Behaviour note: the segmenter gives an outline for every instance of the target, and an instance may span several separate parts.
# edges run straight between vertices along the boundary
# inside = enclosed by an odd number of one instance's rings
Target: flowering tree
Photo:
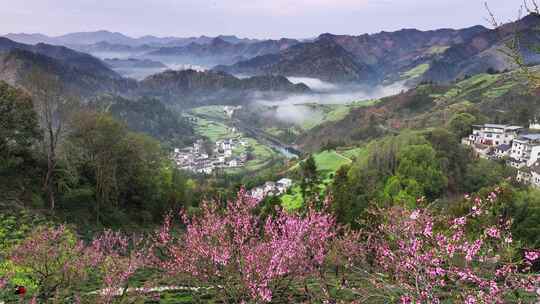
[[[177,237],[171,229],[172,217],[168,218],[156,237],[155,252],[155,262],[157,267],[172,277],[187,276],[194,279],[197,284],[209,286],[224,296],[226,302],[268,302],[279,296],[290,296],[292,284],[322,274],[322,266],[329,248],[329,241],[334,235],[334,219],[327,214],[311,210],[303,217],[279,211],[276,216],[265,220],[255,213],[258,201],[248,196],[242,189],[238,194],[237,199],[229,202],[224,210],[219,210],[217,204],[206,203],[202,204],[202,214],[190,219],[183,215],[183,221],[187,226],[185,233]]]
[[[64,299],[71,298],[76,287],[87,278],[88,272],[88,258],[86,248],[83,243],[68,229],[64,226],[60,226],[56,228],[44,227],[38,228],[19,244],[14,247],[8,260],[20,269],[23,273],[36,288],[34,293],[39,300],[43,302],[50,300],[62,301]]]
[[[511,222],[503,218],[492,221],[488,209],[497,199],[498,189],[485,199],[468,199],[471,205],[470,212],[462,217],[453,219],[435,215],[426,207],[410,210],[396,207],[374,212],[380,220],[379,224],[363,232],[362,236],[344,244],[348,246],[356,246],[356,255],[351,257],[351,265],[366,281],[368,288],[354,290],[360,295],[363,303],[378,297],[395,302],[399,299],[403,303],[439,303],[445,301],[460,303],[515,303],[534,299],[540,282],[538,275],[530,273],[530,267],[540,256],[539,252],[534,250],[525,251],[524,261],[514,260],[518,253],[512,245],[513,241],[509,230]],[[362,238],[362,243],[355,242]]]
[[[101,289],[97,294],[99,303],[122,303],[131,301],[134,296],[136,297],[144,293],[145,289],[130,289],[129,281],[139,269],[143,268],[146,264],[146,254],[144,250],[145,247],[141,239],[128,237],[118,232],[107,230],[95,239],[88,248],[88,254],[91,258],[91,266],[95,269],[101,283]]]
[[[32,286],[28,296],[39,302],[83,302],[87,300],[91,303],[122,303],[133,298],[139,290],[129,290],[129,280],[145,263],[144,247],[141,241],[135,240],[116,232],[106,231],[95,239],[88,245],[76,237],[76,235],[64,226],[57,227],[39,227],[18,245],[13,248],[7,262],[13,270],[4,278],[0,278],[0,289],[7,285],[10,280],[23,280]],[[84,290],[85,283],[98,283],[101,289],[94,293]]]

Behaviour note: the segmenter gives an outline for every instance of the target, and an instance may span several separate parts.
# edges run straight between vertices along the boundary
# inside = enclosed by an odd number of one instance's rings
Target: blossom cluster
[[[156,264],[170,275],[186,274],[204,283],[215,282],[214,287],[219,289],[237,299],[243,299],[268,302],[272,300],[275,290],[286,287],[286,282],[302,279],[314,274],[322,267],[329,249],[330,240],[334,237],[335,221],[331,215],[310,209],[305,216],[289,214],[279,210],[276,216],[265,219],[256,214],[255,210],[259,202],[241,190],[236,200],[228,202],[226,209],[221,211],[216,204],[206,203],[202,205],[202,214],[191,219],[183,218],[187,228],[181,238],[174,238],[171,228],[171,217],[168,218],[156,238],[161,243],[159,253],[163,255]]]
[[[135,272],[146,264],[146,258],[141,246],[129,238],[117,232],[106,231],[94,239],[90,244],[86,244],[65,226],[61,225],[57,227],[39,227],[25,240],[13,248],[8,258],[10,262],[24,270],[24,274],[28,279],[36,284],[37,289],[32,292],[31,301],[45,301],[52,299],[78,303],[80,299],[79,290],[83,282],[91,279],[91,273],[101,278],[102,291],[95,294],[94,302],[105,303],[114,303],[118,295],[126,291],[129,278],[133,276]],[[0,285],[5,285],[10,281],[5,278],[0,280]],[[138,250],[131,250],[133,246]]]
[[[361,247],[374,262],[364,263],[364,267],[371,269],[371,273],[380,273],[385,277],[374,284],[398,286],[400,303],[439,303],[450,300],[463,303],[507,303],[513,300],[519,301],[523,297],[528,299],[536,297],[536,291],[540,285],[539,277],[529,271],[532,263],[540,258],[540,251],[526,251],[524,260],[517,263],[514,258],[516,253],[512,246],[511,221],[502,218],[490,219],[488,210],[497,199],[498,189],[485,198],[466,199],[470,204],[470,212],[463,216],[457,218],[435,215],[425,206],[412,210],[397,207],[377,212],[382,221],[376,228],[363,231],[367,236],[366,241]]]

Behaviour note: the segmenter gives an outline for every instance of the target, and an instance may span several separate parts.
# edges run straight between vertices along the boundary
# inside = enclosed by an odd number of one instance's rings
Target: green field
[[[199,135],[205,137],[214,142],[218,140],[227,138],[236,137],[231,131],[229,127],[224,124],[214,121],[207,120],[196,116],[195,132]]]
[[[445,52],[445,51],[451,47],[447,46],[439,46],[435,45],[437,46],[433,46],[429,49],[428,49],[427,53],[432,55],[435,54],[440,54]]]
[[[483,94],[487,94],[485,92],[488,88],[496,83],[502,76],[497,74],[493,75],[487,74],[480,74],[471,77],[460,82],[456,84],[456,87],[451,89],[443,96],[447,98],[451,98],[462,97],[472,94],[476,92],[484,92]],[[496,97],[500,94],[504,94],[506,92],[503,90],[508,90],[508,87],[502,87],[498,88],[495,88],[492,94]]]
[[[342,155],[346,157],[351,159],[356,158],[361,158],[367,154],[367,149],[364,147],[358,147],[356,148],[348,149],[338,152]]]
[[[253,149],[253,154],[255,155],[255,159],[247,162],[244,169],[248,171],[255,171],[265,166],[272,158],[276,156],[276,152],[270,148],[266,146],[261,144],[257,141],[255,139],[249,138],[248,141],[250,145]]]
[[[492,88],[484,93],[483,94],[484,97],[491,98],[496,98],[500,97],[504,95],[517,84],[515,83],[508,83],[498,87]]]
[[[213,118],[220,120],[228,120],[229,118],[226,114],[224,110],[224,106],[220,106],[214,105],[216,106],[205,106],[192,109],[190,111],[193,115],[198,116],[203,116]]]
[[[335,151],[325,151],[314,155],[314,158],[317,165],[318,170],[322,173],[335,172],[342,166],[351,163],[351,159],[339,154]]]
[[[378,102],[378,100],[366,100],[364,101],[357,101],[347,104],[303,104],[298,106],[306,107],[310,107],[313,111],[312,115],[307,119],[302,122],[299,126],[302,129],[306,131],[318,126],[324,123],[338,121],[343,119],[350,113],[351,109],[359,107],[369,106],[374,104]]]
[[[421,64],[410,70],[401,74],[401,76],[403,79],[407,79],[416,78],[421,76],[429,69],[430,65],[426,63],[425,64]]]

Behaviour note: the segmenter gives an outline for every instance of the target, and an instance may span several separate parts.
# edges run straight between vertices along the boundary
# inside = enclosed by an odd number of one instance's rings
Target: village
[[[233,150],[239,147],[248,147],[249,143],[242,139],[232,138],[230,139],[218,140],[212,150],[206,147],[204,140],[197,140],[191,147],[183,148],[184,149],[175,148],[172,157],[173,160],[180,169],[201,174],[210,174],[217,169],[234,168],[243,167],[248,159],[247,153],[243,152],[238,155],[234,155]]]
[[[494,124],[474,125],[472,134],[468,137],[462,139],[462,143],[472,147],[478,157],[493,160],[505,161],[506,164],[517,169],[517,173],[516,180],[521,183],[535,187],[540,189],[540,123],[536,120],[530,124],[529,128],[525,128],[521,126]]]

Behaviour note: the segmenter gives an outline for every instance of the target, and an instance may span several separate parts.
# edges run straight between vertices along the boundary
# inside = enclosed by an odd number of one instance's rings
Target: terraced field
[[[421,64],[406,72],[401,74],[401,78],[404,79],[409,79],[416,78],[421,76],[429,69],[430,65],[426,63],[425,64]]]

